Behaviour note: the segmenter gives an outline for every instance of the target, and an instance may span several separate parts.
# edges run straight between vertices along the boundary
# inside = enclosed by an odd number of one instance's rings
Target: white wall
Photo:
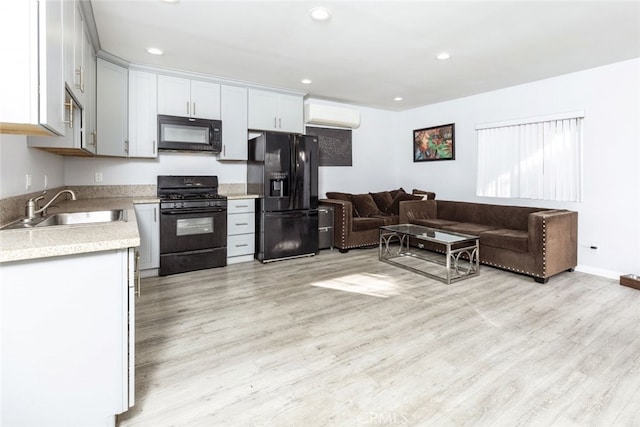
[[[352,130],[352,166],[323,166],[319,168],[319,194],[322,199],[328,191],[341,191],[355,193],[363,193],[390,190],[398,188],[398,175],[399,171],[398,162],[398,147],[403,145],[403,138],[396,125],[395,120],[398,114],[387,111],[335,103],[316,99],[307,100],[317,104],[333,105],[360,111],[361,119],[361,124],[359,128]]]
[[[409,130],[423,127],[456,122],[456,161],[413,163],[402,156],[397,164],[400,175],[399,179],[405,188],[415,186],[436,192],[439,199],[474,201],[487,203],[566,208],[579,211],[579,265],[581,270],[615,278],[622,273],[640,273],[640,133],[640,59],[636,59],[487,93],[427,106],[401,113],[400,126],[407,132],[405,146],[411,143]],[[584,190],[582,203],[558,203],[534,200],[483,198],[475,197],[477,145],[475,124],[570,111],[584,110]],[[597,250],[588,249],[593,245]]]
[[[47,175],[48,184],[46,188],[56,188],[64,185],[64,157],[27,147],[27,136],[0,134],[0,198],[6,198],[44,190],[44,176]],[[26,190],[26,174],[32,174],[32,188]]]
[[[65,185],[156,185],[158,175],[217,175],[220,183],[228,184],[235,183],[244,183],[246,179],[246,162],[219,162],[213,154],[161,152],[157,159],[86,158],[68,157],[65,162]],[[103,182],[95,182],[95,172],[102,172]]]

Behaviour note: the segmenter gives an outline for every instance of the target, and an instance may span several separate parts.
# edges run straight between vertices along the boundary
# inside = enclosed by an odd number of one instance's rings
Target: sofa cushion
[[[442,229],[444,230],[456,232],[464,234],[479,236],[481,233],[497,229],[498,227],[488,225],[469,223],[457,223],[443,226]]]
[[[420,200],[423,198],[420,196],[412,195],[405,193],[402,192],[397,194],[392,203],[390,207],[388,212],[394,215],[399,215],[399,204],[401,201],[416,200]]]
[[[436,196],[437,195],[433,192],[425,191],[417,189],[413,189],[412,192],[413,195],[419,195],[423,197],[423,200],[434,200]]]
[[[411,219],[411,223],[428,227],[433,228],[441,229],[445,226],[458,224],[454,221],[438,219],[419,219]]]
[[[377,218],[372,217],[368,218],[362,217],[353,218],[352,225],[352,231],[359,231],[375,229],[385,225],[385,220],[379,217]]]
[[[397,215],[386,215],[382,216],[372,216],[375,218],[379,218],[383,220],[384,221],[384,225],[393,225],[398,224],[399,220],[399,216]]]
[[[503,228],[524,231],[528,231],[528,218],[531,213],[537,212],[546,209],[528,207],[495,205],[466,202],[447,201],[437,200],[437,217],[454,221],[460,222],[491,225],[495,229]]]
[[[480,235],[480,244],[484,246],[488,246],[510,250],[518,252],[529,252],[528,232],[518,230],[504,229],[498,229],[482,232]]]
[[[364,194],[355,194],[351,196],[354,206],[357,212],[359,217],[370,217],[376,215],[381,215],[385,214],[378,208],[373,198],[368,192]]]
[[[384,192],[370,193],[373,199],[380,211],[384,213],[388,213],[391,206],[393,202],[393,198],[388,191],[382,191]]]

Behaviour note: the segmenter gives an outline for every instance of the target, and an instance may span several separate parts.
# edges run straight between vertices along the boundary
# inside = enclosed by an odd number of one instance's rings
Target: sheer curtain
[[[523,120],[517,123],[511,122],[483,125],[477,126],[478,140],[477,196],[537,199],[560,201],[581,201],[582,189],[582,171],[581,167],[582,147],[582,129],[583,113],[571,113],[570,117],[562,116]]]

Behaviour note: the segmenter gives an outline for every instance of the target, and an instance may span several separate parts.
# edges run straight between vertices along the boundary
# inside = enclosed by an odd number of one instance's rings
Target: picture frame
[[[413,130],[413,161],[418,162],[444,160],[455,160],[455,123],[442,125]]]

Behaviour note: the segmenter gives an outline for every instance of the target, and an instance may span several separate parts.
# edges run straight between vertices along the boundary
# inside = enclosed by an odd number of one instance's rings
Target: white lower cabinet
[[[134,248],[4,263],[0,267],[0,302],[2,385],[2,398],[0,402],[0,425],[77,426],[115,426],[115,415],[127,411],[133,404],[135,338],[135,301],[133,297]]]
[[[159,265],[159,237],[160,233],[159,228],[159,203],[149,203],[147,204],[136,204],[135,209],[136,217],[139,229],[140,239],[140,247],[138,248],[139,258],[138,260],[141,277],[157,276]]]
[[[227,240],[227,264],[232,264],[240,262],[252,261],[254,257],[255,247],[255,199],[230,199],[228,203]]]

